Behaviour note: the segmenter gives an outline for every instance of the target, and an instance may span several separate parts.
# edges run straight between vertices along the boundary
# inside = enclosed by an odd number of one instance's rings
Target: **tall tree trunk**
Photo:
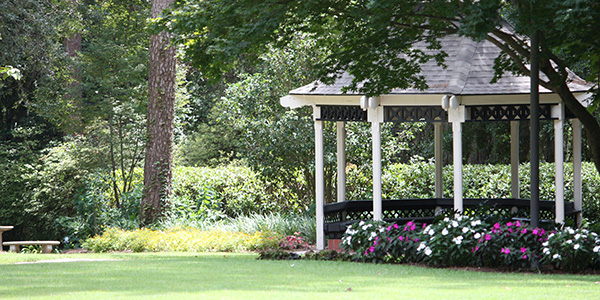
[[[141,210],[141,221],[144,226],[155,221],[157,217],[161,216],[171,191],[172,167],[172,149],[174,125],[175,75],[175,47],[169,47],[170,35],[164,31],[156,35],[152,35],[150,39],[149,84],[149,93],[147,115],[147,137],[144,174],[144,192]],[[175,0],[152,0],[151,16],[155,18]]]

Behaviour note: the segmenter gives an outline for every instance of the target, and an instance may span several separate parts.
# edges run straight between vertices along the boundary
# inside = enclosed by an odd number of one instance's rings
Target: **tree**
[[[175,48],[170,46],[171,39],[169,33],[161,32],[150,37],[150,53],[149,76],[149,93],[147,115],[147,137],[144,172],[144,193],[142,203],[141,218],[142,224],[149,224],[162,214],[165,202],[170,195],[172,175],[172,150],[174,130],[175,84]],[[155,18],[174,1],[172,0],[152,0],[151,16]]]
[[[588,80],[598,80],[599,65],[600,4],[595,0],[572,1],[547,0],[531,1],[514,0],[450,1],[443,0],[369,1],[353,1],[349,2],[328,0],[288,1],[267,0],[258,4],[253,1],[230,1],[178,0],[171,11],[154,26],[177,33],[184,45],[187,57],[207,76],[218,77],[235,66],[238,57],[266,52],[268,43],[285,44],[298,31],[314,34],[318,44],[327,47],[331,52],[317,64],[320,80],[329,83],[346,70],[354,79],[347,89],[370,95],[384,94],[394,88],[426,88],[426,82],[418,75],[421,63],[432,59],[442,65],[445,55],[442,51],[425,52],[416,50],[411,46],[416,42],[425,42],[431,50],[440,50],[439,38],[449,34],[461,34],[477,39],[487,39],[504,51],[496,61],[496,69],[498,78],[505,72],[529,75],[528,63],[531,50],[528,36],[537,29],[541,34],[540,69],[547,79],[540,81],[542,85],[558,94],[572,113],[583,123],[596,167],[600,171],[600,126],[595,116],[577,101],[566,85],[572,78],[567,68],[573,64],[574,59],[562,59],[561,55],[584,61],[591,71]],[[596,88],[593,106],[600,102]]]

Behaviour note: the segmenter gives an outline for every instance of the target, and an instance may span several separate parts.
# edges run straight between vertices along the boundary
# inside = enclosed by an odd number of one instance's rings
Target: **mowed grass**
[[[416,266],[372,264],[324,261],[270,261],[256,260],[257,255],[249,253],[162,253],[43,255],[1,253],[0,258],[0,299],[44,298],[65,299],[143,299],[147,298],[172,299],[415,299],[600,299],[600,275],[559,275],[516,273],[491,273],[460,270],[426,268]],[[73,261],[54,263],[14,264],[18,262],[52,259],[71,260],[80,259],[116,259],[103,261]]]

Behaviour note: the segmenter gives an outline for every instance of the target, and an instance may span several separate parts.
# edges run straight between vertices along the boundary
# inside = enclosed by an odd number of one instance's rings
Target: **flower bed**
[[[600,269],[600,239],[597,234],[586,229],[575,229],[569,228],[549,230],[541,228],[532,228],[520,221],[508,222],[495,222],[468,216],[457,216],[453,218],[446,218],[431,225],[409,222],[404,225],[392,224],[381,221],[362,221],[349,227],[345,233],[341,245],[342,249],[354,252],[360,260],[369,262],[416,263],[424,263],[429,265],[450,267],[459,266],[507,267],[513,270],[530,268],[534,262],[544,266],[550,266],[570,272],[578,272],[590,269]]]

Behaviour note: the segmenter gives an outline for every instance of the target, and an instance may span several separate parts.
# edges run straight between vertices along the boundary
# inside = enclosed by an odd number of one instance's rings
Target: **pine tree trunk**
[[[165,32],[161,32],[157,35],[152,35],[150,39],[149,84],[149,93],[147,113],[147,138],[144,174],[144,192],[141,210],[141,224],[147,225],[155,221],[157,217],[161,216],[171,191],[172,165],[172,149],[174,126],[175,74],[175,47],[169,47],[170,35]],[[152,0],[152,18],[157,17],[163,10],[171,4],[174,0]]]

